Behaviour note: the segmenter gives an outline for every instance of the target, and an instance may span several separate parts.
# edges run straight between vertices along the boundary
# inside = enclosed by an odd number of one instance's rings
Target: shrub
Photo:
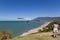
[[[39,30],[38,32],[49,32],[53,30],[53,26],[51,26],[55,23],[53,22],[50,23],[50,24],[46,26],[43,30]],[[58,28],[60,31],[60,21],[56,21],[56,22],[59,26]]]

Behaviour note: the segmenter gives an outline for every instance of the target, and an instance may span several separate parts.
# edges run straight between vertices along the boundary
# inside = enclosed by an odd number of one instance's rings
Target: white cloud
[[[32,20],[32,18],[25,18],[25,20]]]

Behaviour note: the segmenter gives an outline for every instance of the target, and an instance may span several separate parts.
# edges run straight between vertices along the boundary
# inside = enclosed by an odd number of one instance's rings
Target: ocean
[[[14,37],[22,34],[23,33],[35,28],[36,28],[42,25],[43,23],[44,25],[44,22],[40,22],[28,21],[0,21],[0,32],[6,31],[11,33],[12,37]]]

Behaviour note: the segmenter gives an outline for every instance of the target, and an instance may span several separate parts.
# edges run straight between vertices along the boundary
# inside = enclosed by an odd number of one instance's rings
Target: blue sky
[[[43,17],[59,17],[60,15],[60,0],[0,0],[0,20],[17,20],[18,17],[29,18]]]

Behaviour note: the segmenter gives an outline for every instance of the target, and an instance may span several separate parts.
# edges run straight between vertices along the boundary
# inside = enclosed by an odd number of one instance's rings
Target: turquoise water
[[[0,33],[2,31],[6,31],[11,32],[11,33],[13,37],[16,36],[20,35],[25,32],[34,28],[36,28],[42,25],[43,23],[44,25],[44,22],[40,22],[28,21],[0,21]]]

